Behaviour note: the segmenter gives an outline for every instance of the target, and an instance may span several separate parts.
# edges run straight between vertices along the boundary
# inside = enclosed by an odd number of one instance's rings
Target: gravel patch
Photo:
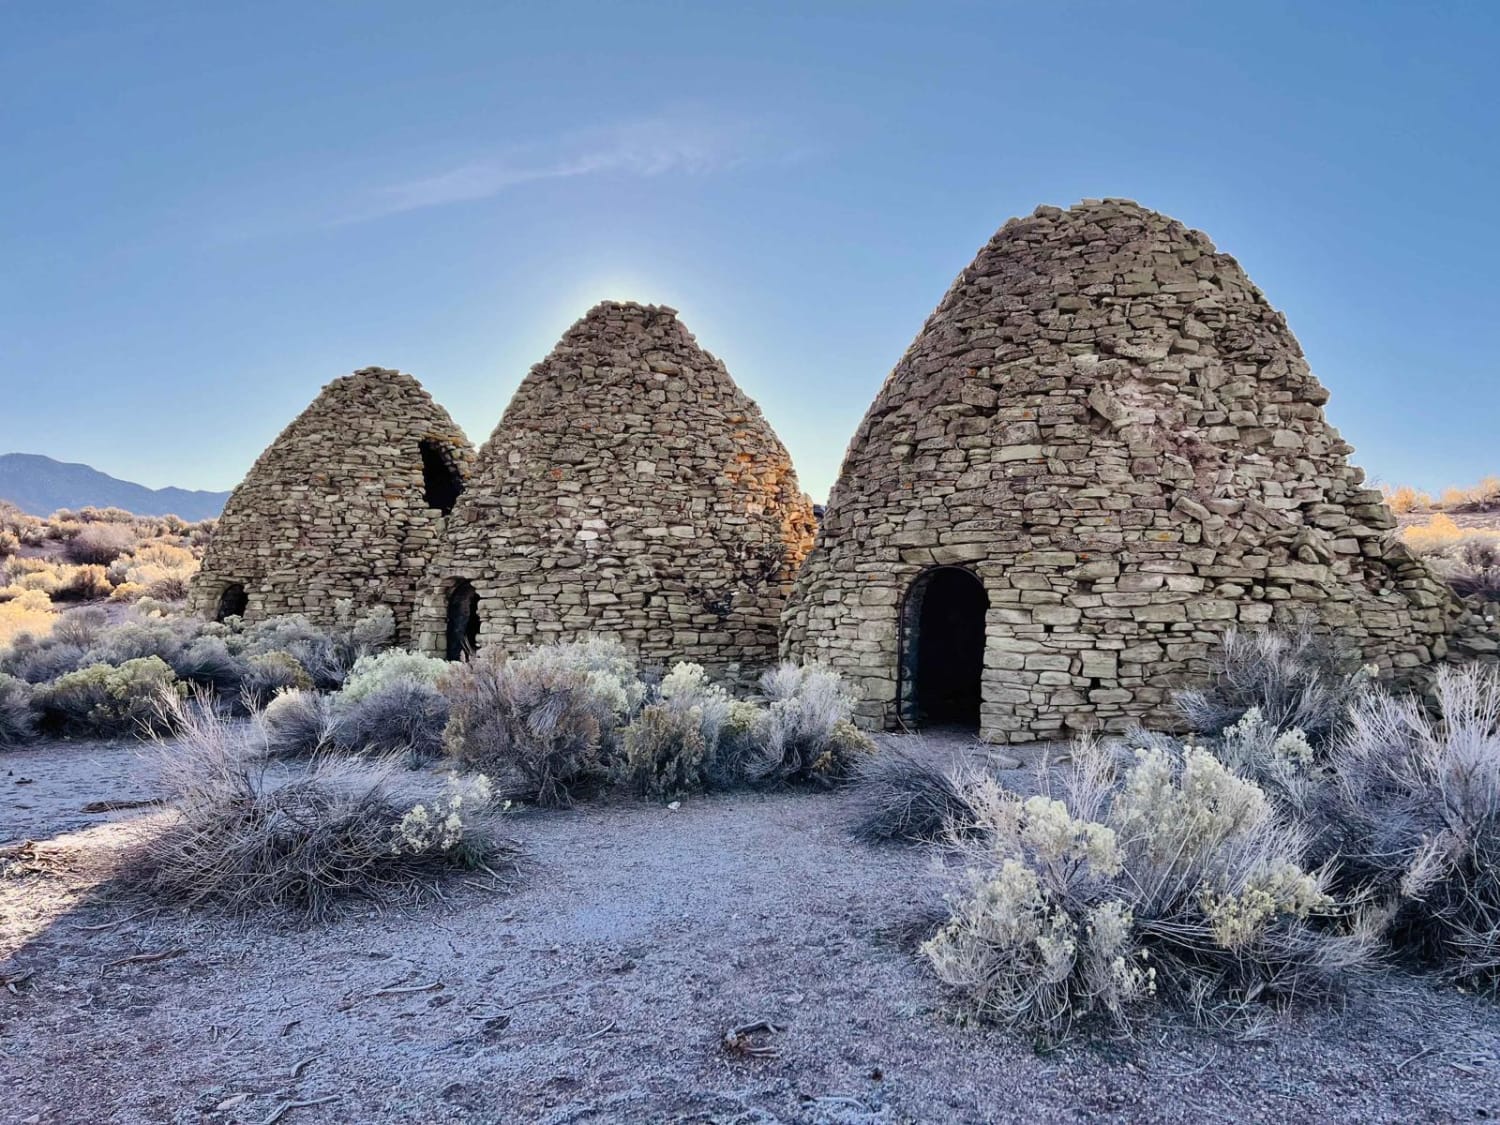
[[[0,1122],[263,1122],[288,1102],[282,1122],[548,1122],[1433,1121],[1473,1120],[1500,1113],[1500,1022],[1494,1005],[1397,972],[1348,1007],[1268,1020],[1251,1035],[1200,1032],[1165,1017],[1136,1040],[1080,1042],[1043,1054],[1018,1035],[964,1025],[912,950],[936,908],[929,854],[918,848],[861,846],[848,836],[838,794],[744,794],[687,799],[678,808],[622,802],[516,815],[511,832],[528,850],[520,878],[509,893],[459,881],[421,910],[364,913],[319,929],[288,929],[277,920],[139,913],[142,905],[98,893],[110,861],[131,833],[149,831],[155,810],[83,815],[86,801],[144,799],[151,794],[130,746],[48,744],[0,760],[0,839],[39,840],[0,882],[0,978],[19,981],[0,993]]]

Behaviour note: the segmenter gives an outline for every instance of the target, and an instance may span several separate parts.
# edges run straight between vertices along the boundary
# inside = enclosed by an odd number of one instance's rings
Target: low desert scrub
[[[44,637],[50,632],[57,618],[50,599],[46,594],[38,591],[16,591],[13,596],[7,597],[0,596],[0,649],[10,645],[23,636]]]
[[[241,646],[248,654],[262,654],[275,651],[289,653],[306,670],[319,690],[335,690],[341,687],[359,660],[390,647],[395,631],[394,616],[389,608],[382,605],[360,611],[350,600],[340,600],[336,605],[336,623],[331,629],[315,625],[302,615],[289,615],[269,619],[243,629]]]
[[[655,689],[654,697],[624,730],[622,758],[617,769],[622,779],[643,796],[658,797],[703,790],[712,780],[734,772],[719,768],[722,735],[730,722],[733,703],[725,689],[710,683],[701,665],[683,662],[674,666]]]
[[[1449,488],[1444,491],[1441,498],[1441,505],[1445,510],[1463,513],[1500,511],[1500,477],[1491,476],[1485,478],[1476,485],[1465,488]]]
[[[838,674],[822,666],[785,663],[761,676],[760,687],[768,702],[755,730],[753,755],[746,766],[752,778],[763,781],[796,782],[810,781],[825,786],[846,779],[857,760],[873,751],[873,743],[852,721],[853,700]]]
[[[1324,850],[1341,857],[1345,882],[1367,886],[1394,906],[1390,937],[1395,946],[1464,980],[1500,983],[1500,671],[1493,667],[1440,668],[1435,685],[1436,714],[1416,698],[1374,692],[1355,706],[1347,733],[1332,748],[1323,805],[1315,825],[1325,837]]]
[[[431,683],[410,675],[392,677],[351,699],[343,691],[333,698],[332,720],[328,740],[340,751],[351,754],[398,757],[414,767],[442,756],[444,748],[444,733],[450,717],[449,699]]]
[[[430,686],[436,684],[451,667],[445,660],[401,649],[391,649],[386,651],[361,657],[353,666],[339,693],[341,701],[353,704],[382,689],[402,680],[413,681]]]
[[[965,794],[979,779],[973,772],[954,763],[943,763],[924,750],[890,745],[862,757],[854,767],[848,801],[853,835],[866,842],[927,842],[966,832],[974,823],[973,810]]]
[[[176,707],[181,737],[158,757],[171,810],[165,828],[141,840],[125,869],[127,882],[161,902],[184,908],[216,907],[238,915],[269,907],[287,911],[306,922],[332,918],[353,901],[392,903],[429,895],[448,872],[478,869],[492,872],[512,865],[518,850],[500,835],[500,816],[492,808],[488,783],[482,776],[449,782],[444,792],[416,799],[398,777],[399,766],[390,762],[318,758],[304,771],[285,777],[269,771],[236,729],[204,708]]]
[[[1387,486],[1383,488],[1387,505],[1397,514],[1407,514],[1413,512],[1431,510],[1432,500],[1429,494],[1417,490],[1410,486],[1402,485],[1393,487]]]
[[[447,733],[448,752],[464,767],[482,770],[495,777],[507,793],[548,806],[570,805],[580,791],[603,780],[609,772],[621,733],[646,692],[624,648],[616,641],[591,639],[578,642],[539,646],[511,658],[485,649],[474,660],[455,668],[446,684],[452,710]]]
[[[191,580],[200,568],[201,552],[165,541],[151,541],[142,544],[132,552],[114,560],[110,568],[110,577],[115,585],[140,587],[150,596],[164,601],[179,602],[187,597]]]
[[[32,740],[36,733],[37,718],[33,705],[33,688],[25,682],[0,673],[0,751],[13,750]]]
[[[68,561],[76,564],[109,565],[124,555],[132,553],[137,547],[136,535],[130,527],[116,523],[101,522],[86,527],[64,545],[63,554]]]
[[[1472,531],[1427,553],[1425,557],[1434,570],[1459,597],[1486,602],[1500,601],[1500,533],[1492,531]]]
[[[35,704],[43,730],[67,736],[99,737],[144,736],[172,729],[172,711],[162,706],[163,698],[183,691],[170,667],[155,655],[123,662],[118,667],[100,663],[66,674],[34,691]]]
[[[1413,524],[1401,529],[1400,538],[1418,556],[1430,556],[1444,552],[1462,540],[1468,534],[1449,516],[1442,512],[1435,512],[1426,524]]]
[[[21,547],[21,542],[18,536],[12,531],[0,527],[0,561],[18,553]]]
[[[1345,661],[1331,640],[1314,632],[1308,622],[1288,631],[1271,629],[1255,632],[1230,631],[1225,634],[1208,687],[1177,693],[1175,703],[1194,731],[1214,737],[1240,721],[1254,708],[1257,719],[1279,732],[1298,730],[1314,747],[1324,746],[1344,722],[1351,704],[1368,689],[1372,669],[1344,672]]]
[[[1030,1031],[1054,1042],[1088,1019],[1128,1028],[1154,1004],[1172,1003],[1204,1021],[1225,1020],[1251,1003],[1329,998],[1374,957],[1378,938],[1363,916],[1350,921],[1329,892],[1327,871],[1307,871],[1300,832],[1280,818],[1265,794],[1200,748],[1159,744],[1120,758],[1106,747],[1077,746],[1072,767],[1048,793],[1023,799],[986,780],[967,791],[977,828],[976,837],[954,841],[965,871],[947,923],[922,949],[941,979],[961,992],[980,1018]]]

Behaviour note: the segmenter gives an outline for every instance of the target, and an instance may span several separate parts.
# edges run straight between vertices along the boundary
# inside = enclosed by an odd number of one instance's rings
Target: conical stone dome
[[[702,349],[670,308],[606,301],[567,331],[551,354],[529,372],[478,459],[472,483],[450,521],[447,544],[429,577],[422,613],[421,643],[429,652],[455,654],[467,644],[495,645],[509,652],[531,643],[596,634],[616,636],[648,664],[691,659],[723,673],[750,673],[776,658],[778,617],[797,567],[811,545],[814,523],[810,502],[800,490],[789,456],[755,404],[739,390],[721,362]]]
[[[399,639],[406,640],[420,580],[440,543],[446,518],[463,487],[474,452],[463,432],[412,376],[390,369],[368,368],[332,381],[262,454],[229,499],[212,538],[191,595],[195,610],[211,616],[240,611],[249,620],[300,612],[319,623],[333,624],[340,599],[361,607],[385,604],[395,613]]]
[[[784,655],[825,661],[853,680],[867,725],[922,724],[963,714],[991,741],[1024,742],[1164,717],[1171,690],[1202,675],[1220,633],[1311,613],[1387,669],[1408,670],[1441,655],[1449,599],[1424,568],[1388,538],[1394,520],[1323,416],[1326,397],[1284,321],[1232,260],[1200,233],[1129,201],[1105,199],[1062,210],[1048,206],[1006,224],[959,277],[883,386],[848,449],[817,540],[784,615]]]

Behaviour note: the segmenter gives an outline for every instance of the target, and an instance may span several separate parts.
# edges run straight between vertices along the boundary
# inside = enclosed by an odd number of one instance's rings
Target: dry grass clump
[[[1440,668],[1435,685],[1436,714],[1416,698],[1373,693],[1354,707],[1348,728],[1331,752],[1324,800],[1317,821],[1327,852],[1341,857],[1347,883],[1369,886],[1395,909],[1389,935],[1395,946],[1466,980],[1500,983],[1500,671],[1493,667]]]
[[[267,756],[287,759],[308,758],[329,747],[333,717],[331,697],[306,690],[294,689],[279,694],[270,700],[259,714]]]
[[[126,868],[127,881],[158,900],[188,908],[212,906],[240,915],[268,907],[288,911],[304,921],[317,922],[335,916],[352,901],[386,903],[423,897],[449,872],[478,869],[493,871],[513,865],[518,849],[500,835],[500,816],[493,810],[487,781],[482,777],[452,781],[443,793],[417,798],[400,790],[395,763],[319,758],[303,773],[281,778],[268,771],[234,727],[204,709],[177,708],[182,737],[159,757],[172,817],[163,831],[141,841]]]
[[[866,842],[928,842],[967,831],[974,823],[973,809],[965,792],[980,779],[969,770],[951,763],[944,764],[923,750],[891,745],[862,757],[854,767],[848,801],[853,835]]]
[[[1329,894],[1329,874],[1305,869],[1305,841],[1254,784],[1235,776],[1207,751],[1193,747],[1158,745],[1120,759],[1105,747],[1078,746],[1071,769],[1050,791],[1024,800],[985,780],[967,791],[979,837],[955,842],[965,870],[949,921],[922,949],[940,978],[963,993],[979,1016],[1056,1041],[1090,1018],[1127,1028],[1154,1003],[1174,1003],[1201,1020],[1224,1019],[1252,1001],[1283,1002],[1327,998],[1373,958],[1377,940],[1370,923],[1339,924],[1346,910]]]
[[[1347,659],[1338,652],[1332,640],[1315,632],[1306,620],[1289,631],[1270,629],[1254,632],[1231,630],[1225,634],[1209,686],[1176,694],[1175,703],[1196,733],[1215,736],[1239,721],[1254,707],[1259,719],[1280,731],[1297,729],[1316,747],[1326,743],[1346,716],[1350,705],[1369,687],[1370,668],[1345,673]]]
[[[591,639],[579,642],[540,646],[512,658],[493,652],[481,652],[474,660],[456,668],[447,686],[452,710],[446,739],[450,753],[463,767],[481,769],[495,777],[506,792],[548,806],[568,806],[582,790],[606,778],[623,727],[644,698],[644,687],[636,677],[633,664],[618,641]]]
[[[33,705],[33,688],[25,682],[0,673],[0,751],[13,750],[31,741],[36,735],[37,718]]]
[[[846,779],[857,761],[874,750],[873,742],[852,721],[854,699],[837,674],[821,665],[784,663],[761,676],[760,687],[769,702],[755,730],[753,756],[746,765],[753,779],[784,782],[811,782],[826,786]]]

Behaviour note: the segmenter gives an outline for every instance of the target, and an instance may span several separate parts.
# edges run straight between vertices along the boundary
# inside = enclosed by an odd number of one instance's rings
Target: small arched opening
[[[428,507],[436,509],[446,515],[451,512],[463,489],[463,482],[453,458],[452,451],[441,443],[430,439],[422,439],[419,444],[422,461],[424,488],[424,501]]]
[[[447,601],[446,634],[446,658],[450,661],[468,660],[477,649],[481,621],[479,610],[479,595],[470,581],[466,579],[459,579],[453,586]]]
[[[920,573],[907,591],[902,610],[901,681],[901,709],[903,721],[911,727],[945,726],[971,730],[979,729],[985,644],[985,622],[989,601],[979,577],[962,567],[940,566]]]
[[[244,585],[240,583],[231,583],[222,590],[216,607],[215,620],[221,622],[230,616],[243,617],[248,606],[248,594]]]

